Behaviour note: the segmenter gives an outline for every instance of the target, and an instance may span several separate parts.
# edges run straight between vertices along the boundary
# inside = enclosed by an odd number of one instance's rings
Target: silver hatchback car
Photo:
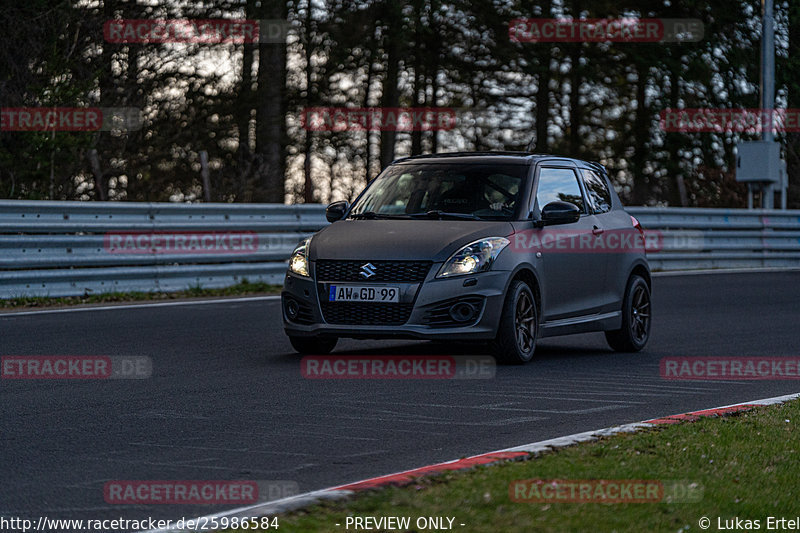
[[[625,212],[602,165],[564,157],[512,152],[438,154],[400,159],[388,167],[363,190],[352,205],[339,201],[328,206],[326,216],[332,224],[300,243],[291,256],[282,294],[284,329],[299,353],[329,354],[339,338],[405,338],[488,342],[497,361],[520,364],[532,360],[538,338],[603,330],[609,345],[619,351],[640,351],[648,341],[651,323],[651,275],[645,255],[645,234],[636,219]]]

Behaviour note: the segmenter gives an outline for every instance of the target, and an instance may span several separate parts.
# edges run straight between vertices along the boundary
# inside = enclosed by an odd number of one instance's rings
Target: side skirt
[[[540,327],[540,338],[562,335],[598,331],[603,331],[620,329],[622,321],[621,311],[614,311],[600,314],[594,314],[549,321],[544,322]]]

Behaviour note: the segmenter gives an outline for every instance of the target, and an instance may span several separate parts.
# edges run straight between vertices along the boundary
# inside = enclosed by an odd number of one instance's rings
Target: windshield
[[[514,216],[527,175],[528,165],[473,164],[406,164],[390,167],[370,184],[365,192],[355,203],[350,213],[352,218],[385,217],[414,218],[418,217],[511,220]]]

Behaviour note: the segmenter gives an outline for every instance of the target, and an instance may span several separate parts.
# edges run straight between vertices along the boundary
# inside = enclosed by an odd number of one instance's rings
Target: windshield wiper
[[[473,214],[465,213],[446,212],[438,210],[430,210],[430,211],[411,214],[409,216],[411,217],[420,218],[424,217],[427,218],[446,219],[444,218],[455,219],[483,220],[482,218]]]
[[[364,212],[351,214],[348,218],[353,219],[398,219],[409,218],[405,215],[393,215],[377,213],[373,211],[368,211]]]

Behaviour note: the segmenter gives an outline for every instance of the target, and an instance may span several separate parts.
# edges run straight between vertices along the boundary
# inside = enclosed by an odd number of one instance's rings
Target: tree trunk
[[[371,90],[374,77],[374,62],[372,49],[366,50],[368,64],[364,92],[364,98],[362,107],[367,108],[370,106],[372,90]],[[372,151],[372,131],[368,128],[365,133],[366,140],[365,145],[365,181],[368,183],[372,178],[372,168],[373,164]]]
[[[108,43],[103,43],[100,63],[101,67],[98,76],[99,104],[101,108],[116,107],[118,101],[116,91],[116,87],[113,70],[115,46]],[[96,134],[89,153],[90,163],[94,177],[94,199],[102,201],[107,200],[107,182],[102,171],[102,160],[103,154],[108,151],[109,135]],[[104,0],[102,9],[104,20],[110,20],[116,18],[115,3],[109,0]],[[51,196],[53,186],[51,182]]]
[[[581,122],[580,93],[581,79],[581,68],[580,63],[581,51],[581,47],[580,43],[575,43],[571,52],[570,89],[570,94],[569,98],[570,106],[569,117],[570,115],[569,146],[569,155],[576,158],[580,158],[582,154],[579,130]]]
[[[428,52],[426,55],[427,60],[426,73],[430,79],[431,91],[431,96],[428,101],[431,107],[438,107],[439,80],[438,75],[440,69],[441,55],[441,40],[439,36],[439,29],[434,14],[438,13],[440,9],[440,0],[430,0],[430,7],[431,18],[430,22],[431,26],[427,35],[428,39],[425,41],[430,44],[427,48]],[[430,135],[430,149],[431,153],[438,153],[439,143],[438,130],[434,129]]]
[[[631,139],[633,147],[633,156],[631,160],[630,171],[633,177],[632,205],[644,205],[649,197],[650,189],[649,178],[644,174],[647,157],[647,143],[649,136],[648,119],[648,112],[646,108],[646,89],[648,77],[648,66],[638,64],[637,71],[636,93],[635,98],[637,107],[635,113]]]
[[[398,4],[390,3],[388,17],[385,24],[386,30],[386,36],[384,40],[384,46],[387,55],[386,70],[383,82],[383,90],[381,100],[381,108],[397,108],[399,104],[399,94],[398,85],[400,52],[398,39],[399,26],[402,22]],[[389,165],[395,158],[396,130],[388,129],[381,132],[380,145],[380,156],[381,170]]]
[[[570,93],[569,98],[570,106],[569,117],[570,115],[569,138],[569,154],[573,157],[578,158],[582,157],[580,133],[580,129],[582,117],[582,111],[580,105],[580,90],[582,83],[583,70],[580,62],[582,50],[582,46],[580,42],[572,44],[570,54]],[[581,11],[579,0],[572,0],[571,5],[572,16],[576,19],[580,17]]]
[[[307,0],[306,7],[305,28],[304,26],[305,40],[304,44],[306,65],[305,72],[306,96],[306,107],[309,108],[313,105],[312,88],[313,83],[311,62],[312,60],[312,35],[314,30],[312,14],[313,4],[312,0]],[[313,196],[314,190],[312,176],[312,166],[313,134],[310,128],[307,128],[304,133],[304,184],[303,193],[304,203],[313,203]]]
[[[412,100],[412,107],[417,107],[424,104],[425,79],[422,70],[422,56],[425,52],[422,40],[422,31],[423,31],[421,19],[423,6],[423,2],[416,0],[414,3],[415,16],[414,21],[414,43],[415,47],[413,65]],[[420,129],[411,132],[411,155],[418,155],[422,153],[422,130]],[[420,97],[422,92],[422,100]]]
[[[286,168],[285,149],[287,138],[285,116],[287,106],[286,81],[286,41],[278,43],[266,42],[259,43],[258,86],[256,100],[257,107],[256,140],[256,148],[257,174],[260,182],[253,199],[258,202],[285,203],[285,172]],[[287,20],[287,4],[280,2],[264,2],[259,10],[261,19],[276,19]]]
[[[538,80],[538,86],[536,96],[536,144],[535,151],[542,153],[546,153],[548,149],[548,128],[550,91],[549,86],[552,75],[550,65],[552,49],[552,45],[548,44],[537,44],[543,48],[540,60]],[[544,18],[549,18],[552,14],[552,1],[548,0],[542,3],[542,13]]]
[[[241,99],[236,107],[237,113],[236,123],[238,140],[237,155],[237,170],[238,178],[236,199],[241,202],[250,200],[252,191],[250,185],[252,165],[252,157],[250,141],[251,111],[253,107],[252,90],[253,79],[252,72],[254,61],[254,44],[247,43],[243,45],[242,76],[239,94]]]
[[[680,160],[678,149],[678,145],[680,133],[673,133],[667,132],[666,135],[670,157],[667,165],[668,169],[668,173],[674,176],[675,185],[675,189],[677,193],[677,199],[681,207],[688,207],[688,197]],[[671,72],[670,103],[671,108],[677,108],[680,94],[680,72]],[[678,64],[675,68],[681,68]]]
[[[789,40],[787,66],[784,70],[788,93],[788,109],[800,109],[800,5],[796,2],[790,2],[788,15],[789,21]],[[800,133],[789,131],[786,135],[786,158],[788,183],[787,198],[787,207],[791,209],[800,208]]]
[[[105,193],[105,182],[97,150],[95,149],[89,149],[88,156],[94,179],[95,185],[95,189],[97,192],[97,199],[101,201],[107,200]]]

